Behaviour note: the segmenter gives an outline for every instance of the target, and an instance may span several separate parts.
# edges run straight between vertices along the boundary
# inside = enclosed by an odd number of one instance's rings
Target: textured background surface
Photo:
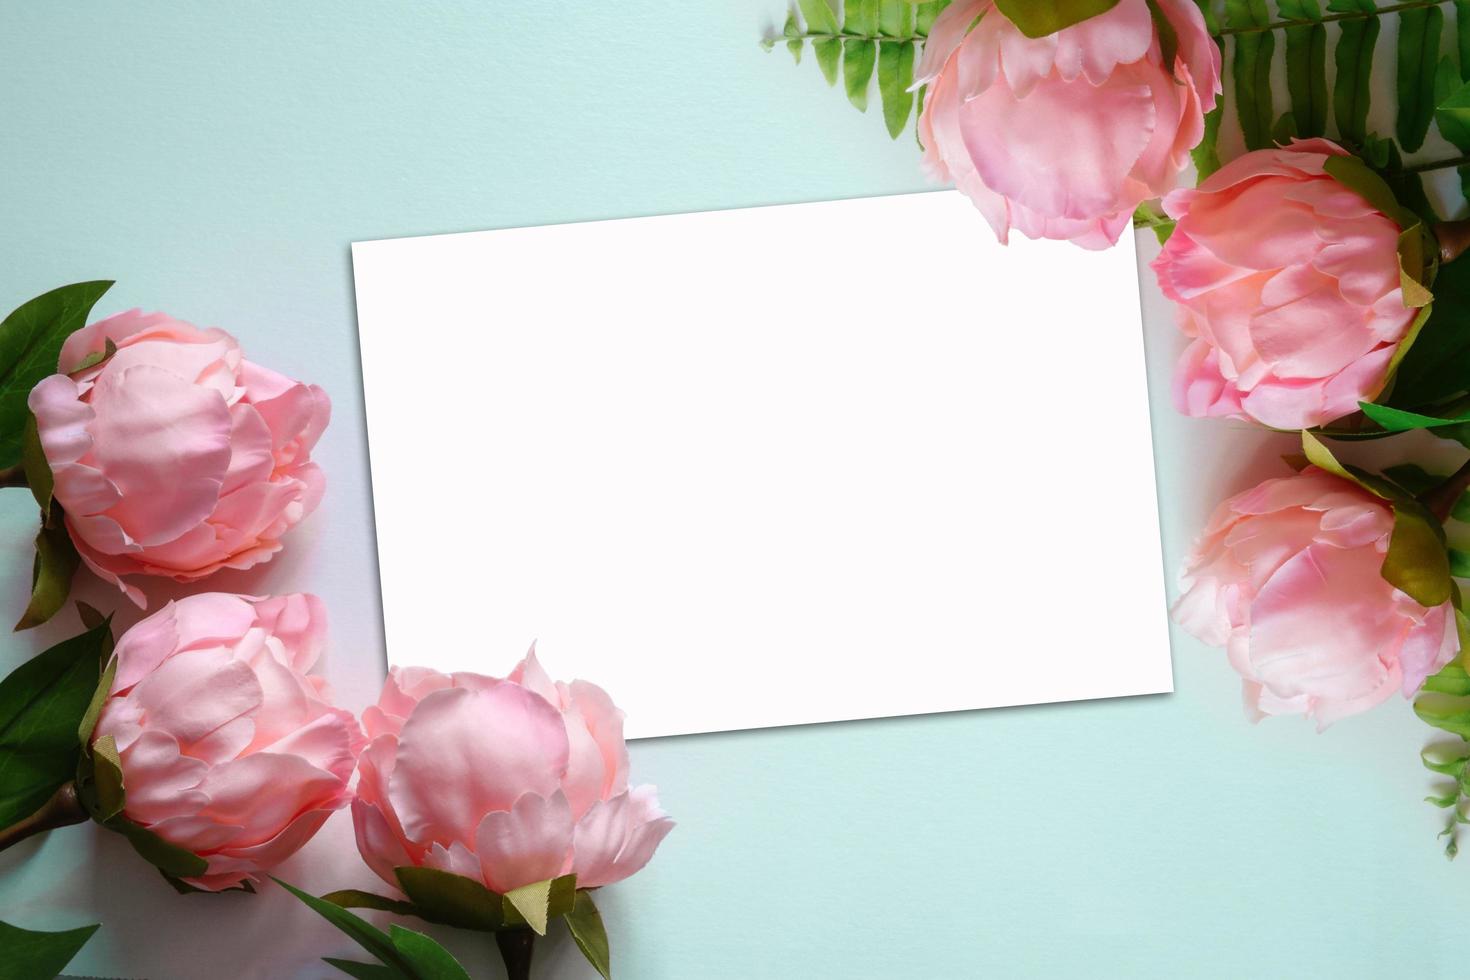
[[[760,52],[755,39],[782,10],[777,0],[557,5],[498,1],[273,3],[6,4],[0,8],[0,307],[67,281],[117,277],[99,313],[140,305],[235,331],[252,357],[328,388],[337,413],[319,454],[331,481],[326,504],[266,572],[218,579],[220,589],[317,590],[334,613],[330,673],[344,703],[357,709],[376,692],[381,651],[348,250],[350,240],[920,190],[913,142],[888,143],[878,119],[857,114],[804,63]],[[657,784],[680,824],[647,872],[602,898],[622,978],[854,978],[1065,975],[1378,976],[1406,968],[1447,977],[1464,957],[1457,930],[1470,908],[1470,868],[1441,858],[1416,754],[1426,731],[1400,703],[1318,735],[1299,722],[1246,725],[1224,656],[1176,636],[1176,695],[636,743],[634,775]],[[0,918],[36,928],[105,922],[73,971],[170,977],[330,975],[312,954],[349,950],[279,895],[178,898],[113,835],[70,828],[0,857]],[[1169,564],[1217,497],[1273,469],[1272,440],[1227,426],[1187,422],[1161,410],[1157,416]],[[1047,643],[1093,643],[1102,658],[1129,639],[1067,618],[1064,596],[1109,564],[1087,548],[1087,475],[1058,470],[1036,478],[1077,480],[1078,504],[1078,548],[1058,558],[1059,612],[1016,657],[1041,656]],[[33,511],[21,492],[0,493],[0,620],[22,609]],[[283,874],[317,890],[367,881],[352,860],[343,814]],[[1176,339],[1150,296],[1154,389],[1161,392]],[[1037,396],[1077,401],[1076,439],[1106,438],[1106,425],[1087,416],[1087,392],[1049,391],[1036,364]],[[1089,324],[986,324],[977,310],[977,328],[1035,330],[1038,351],[1065,351],[1065,334]],[[546,950],[540,976],[590,976],[561,941]],[[475,499],[446,486],[436,521],[474,513]],[[450,349],[443,360],[451,383],[473,383],[472,354]],[[0,640],[0,669],[27,657],[44,637]],[[873,242],[875,273],[885,251],[919,243]],[[262,949],[287,966],[251,969]],[[486,652],[502,670],[520,650]],[[433,343],[433,324],[404,343]],[[450,937],[468,957],[476,941]]]

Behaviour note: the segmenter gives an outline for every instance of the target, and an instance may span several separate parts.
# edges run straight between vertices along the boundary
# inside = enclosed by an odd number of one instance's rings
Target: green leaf
[[[1321,22],[1285,27],[1286,47],[1285,61],[1288,90],[1297,132],[1300,137],[1316,137],[1324,134],[1328,107],[1326,64],[1326,27]],[[1320,21],[1321,11],[1316,0],[1283,0],[1278,5],[1280,15],[1287,20]]]
[[[0,470],[12,467],[21,462],[21,450],[29,393],[40,380],[57,372],[60,349],[66,337],[84,325],[95,303],[112,285],[112,281],[91,281],[64,286],[41,295],[21,305],[0,323]]]
[[[1411,154],[1422,146],[1435,110],[1433,88],[1443,26],[1443,13],[1438,6],[1404,9],[1399,13],[1396,72],[1398,107],[1396,122],[1396,135],[1403,150]]]
[[[1454,0],[1456,32],[1456,47],[1462,78],[1470,74],[1470,41],[1470,0]]]
[[[1450,600],[1454,588],[1442,528],[1436,518],[1414,500],[1394,501],[1394,525],[1387,553],[1382,566],[1382,576],[1391,584],[1427,608],[1432,608]]]
[[[1451,85],[1451,75],[1456,86],[1438,96],[1434,116],[1441,135],[1463,153],[1470,152],[1470,84],[1459,83],[1458,75],[1446,58],[1437,75],[1439,87]]]
[[[1470,523],[1470,492],[1466,492],[1456,503],[1451,513],[1452,518],[1461,522]]]
[[[608,938],[604,923],[590,893],[584,889],[576,893],[573,909],[565,918],[576,945],[587,960],[605,980],[611,980],[610,952]]]
[[[1425,680],[1422,690],[1458,696],[1470,696],[1470,675],[1461,664],[1452,662]]]
[[[1426,796],[1423,802],[1428,802],[1437,807],[1446,809],[1455,806],[1459,798],[1458,786],[1455,789],[1442,796]]]
[[[835,12],[826,0],[798,0],[798,5],[809,32],[815,34],[826,34],[835,35],[841,32]]]
[[[1334,119],[1341,137],[1348,142],[1362,144],[1367,136],[1367,118],[1371,100],[1370,79],[1374,50],[1380,30],[1379,18],[1341,20],[1339,38],[1334,50],[1335,78],[1333,96]],[[1350,12],[1356,10],[1375,9],[1373,3],[1356,0],[1332,0],[1327,9],[1334,12]]]
[[[503,898],[520,916],[531,929],[539,935],[545,935],[547,929],[551,881],[547,880],[519,887],[504,894]]]
[[[14,627],[15,631],[23,631],[46,623],[65,605],[74,575],[80,564],[80,558],[64,526],[43,526],[38,532],[34,542],[35,550],[33,557],[31,598],[21,618]]]
[[[114,737],[107,735],[99,739],[92,745],[93,777],[94,781],[93,796],[96,808],[94,815],[99,821],[105,823],[122,813],[125,803],[125,793],[121,763]]]
[[[1466,392],[1470,385],[1470,261],[1463,257],[1440,267],[1435,282],[1435,303],[1415,342],[1404,356],[1396,371],[1392,390],[1386,400],[1389,405],[1406,410],[1431,406]]]
[[[872,37],[878,33],[879,23],[879,0],[843,0],[844,33]]]
[[[1119,0],[1048,0],[1044,3],[1033,0],[995,0],[995,7],[1025,35],[1031,38],[1044,37],[1080,22],[1111,10]]]
[[[909,0],[881,0],[879,15],[879,29],[881,34],[891,37],[907,38],[915,34],[917,5]]]
[[[1271,145],[1271,131],[1274,118],[1271,84],[1271,63],[1274,51],[1274,34],[1270,31],[1255,31],[1235,35],[1232,68],[1237,115],[1248,150],[1260,149]],[[1270,13],[1264,0],[1226,0],[1226,20],[1231,29],[1264,26],[1270,22]]]
[[[1382,405],[1367,403],[1360,403],[1360,408],[1367,417],[1389,432],[1401,432],[1470,422],[1470,414],[1454,418],[1443,418],[1430,416]]]
[[[843,42],[843,79],[847,95],[852,105],[861,111],[866,111],[868,100],[868,89],[875,67],[877,54],[875,41],[846,38]]]
[[[1470,553],[1459,549],[1449,548],[1448,555],[1451,575],[1458,578],[1470,578]]]
[[[1466,746],[1463,741],[1457,745],[1437,745],[1426,746],[1421,752],[1421,760],[1425,768],[1436,773],[1458,777],[1465,770],[1466,762],[1470,760],[1470,755],[1459,754]]]
[[[203,875],[208,869],[208,862],[194,853],[166,841],[149,830],[123,816],[117,816],[103,825],[124,835],[142,858],[162,871],[166,877],[180,879]]]
[[[429,936],[394,924],[390,926],[390,940],[397,951],[413,970],[415,975],[426,980],[471,980],[470,976],[451,954]]]
[[[1470,698],[1453,696],[1436,692],[1421,693],[1414,701],[1414,712],[1424,721],[1434,727],[1465,738],[1470,737]]]
[[[908,89],[912,85],[915,56],[915,44],[910,41],[898,42],[884,42],[879,49],[877,70],[885,124],[890,137],[896,139],[904,130],[913,106],[914,96]]]
[[[277,878],[272,879],[351,938],[388,968],[392,969],[392,974],[375,974],[375,976],[391,976],[400,980],[414,980],[416,974],[399,952],[389,936],[356,915],[332,903],[316,897],[298,889]]]
[[[1191,156],[1201,182],[1220,168],[1222,164],[1218,151],[1218,136],[1224,108],[1222,99],[1216,107],[1204,115],[1204,134],[1199,144],[1191,150]]]
[[[839,67],[842,56],[842,41],[835,38],[825,38],[812,41],[812,49],[823,76],[829,85],[835,85],[838,77]]]
[[[77,734],[78,741],[84,755],[90,753],[91,737],[95,729],[97,719],[107,698],[110,693],[117,669],[117,661],[115,656],[110,656],[110,616],[99,624],[108,626],[102,647],[104,654],[109,658],[86,710],[83,715],[78,727]]]
[[[345,889],[328,893],[320,896],[323,900],[344,908],[365,908],[402,915],[418,915],[418,910],[411,903],[356,889]]]
[[[436,869],[405,866],[393,869],[401,887],[421,917],[433,922],[480,931],[494,931],[505,926],[502,898],[478,882],[465,877]]]
[[[54,477],[40,441],[37,423],[33,414],[27,412],[22,440],[22,465],[27,484],[41,511],[43,524],[51,524],[51,508],[54,486]]]
[[[4,980],[50,980],[60,974],[100,926],[95,924],[58,932],[30,931],[0,921],[0,977]]]
[[[950,0],[930,0],[930,2],[915,4],[915,33],[920,35],[927,36],[933,24],[939,15],[949,4]]]
[[[1442,484],[1445,478],[1441,475],[1430,473],[1415,463],[1404,463],[1384,468],[1383,474],[1412,496],[1418,496]]]
[[[55,645],[15,669],[0,684],[0,828],[34,813],[57,789],[75,776],[80,752],[77,729],[98,684],[104,629],[93,629]]]
[[[323,957],[323,961],[336,968],[356,980],[396,980],[402,976],[400,972],[380,964],[364,963],[330,957]]]

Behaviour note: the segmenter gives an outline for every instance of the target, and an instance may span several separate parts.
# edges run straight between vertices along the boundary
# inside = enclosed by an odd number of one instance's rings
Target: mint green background
[[[358,239],[922,190],[915,149],[820,83],[814,63],[760,52],[756,37],[782,10],[780,0],[590,3],[456,2],[7,3],[0,7],[0,307],[77,278],[117,277],[102,312],[139,304],[232,329],[259,359],[328,387],[337,413],[321,454],[333,482],[324,511],[268,576],[218,582],[224,588],[290,583],[322,592],[334,611],[334,651],[380,649],[348,245]],[[1460,937],[1470,904],[1470,867],[1444,861],[1434,840],[1440,814],[1419,801],[1431,784],[1415,757],[1426,732],[1400,702],[1319,735],[1290,719],[1249,727],[1223,656],[1176,636],[1176,690],[1171,696],[652,741],[633,746],[634,774],[657,785],[680,825],[645,874],[604,893],[619,975],[625,979],[1045,976],[1448,976],[1464,958]],[[105,927],[73,971],[102,973],[149,940],[143,923],[195,914],[248,927],[253,908],[230,896],[207,912],[144,875],[129,894],[96,886]],[[77,840],[121,863],[113,842],[60,837],[0,862],[0,916],[29,925],[74,925],[86,910],[39,909],[63,867],[73,887],[128,871],[75,871]],[[1094,643],[1099,657],[1127,647],[1102,624],[1069,622],[1064,598],[1108,570],[1109,556],[1088,550],[1084,508],[1075,551],[1059,558],[1056,621],[1036,624],[1037,643]],[[1228,430],[1159,421],[1170,563],[1208,504],[1177,460],[1182,447]],[[19,610],[31,511],[12,495],[0,503],[4,616]],[[880,288],[883,253],[917,243],[873,241],[870,264],[823,288]],[[548,951],[540,976],[585,976],[563,942]],[[1051,392],[1037,369],[1037,396],[1078,400],[1079,437],[1092,437],[1085,392]],[[444,351],[450,384],[474,378],[474,351]],[[1014,324],[1037,332],[1038,351],[1063,349],[1067,324]],[[235,962],[179,966],[179,976],[252,974]],[[476,507],[473,497],[442,487],[442,521]],[[376,676],[337,684],[354,708],[372,698]],[[10,667],[40,640],[0,640],[0,666]],[[1217,469],[1215,491],[1249,482],[1233,465]],[[1271,454],[1259,436],[1235,434],[1259,463]],[[404,343],[433,343],[433,324]]]

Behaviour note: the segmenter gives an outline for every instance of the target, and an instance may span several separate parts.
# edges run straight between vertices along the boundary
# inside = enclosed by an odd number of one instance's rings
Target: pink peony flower
[[[171,602],[127,631],[116,643],[116,675],[92,735],[92,743],[108,735],[115,740],[123,774],[125,805],[122,816],[208,861],[207,873],[186,881],[211,892],[238,885],[293,854],[314,835],[331,813],[350,802],[349,782],[363,739],[352,713],[330,706],[323,679],[306,676],[325,644],[325,612],[319,598],[305,594],[263,599],[210,592]]]
[[[28,396],[44,452],[55,475],[55,498],[64,509],[69,533],[86,564],[141,606],[147,606],[143,593],[120,577],[136,573],[193,581],[225,567],[242,569],[267,560],[281,548],[280,536],[316,507],[325,482],[309,454],[330,418],[329,400],[320,388],[295,382],[244,359],[234,338],[219,329],[202,330],[162,314],[131,311],[102,320],[72,334],[61,351],[60,373],[42,380]],[[117,351],[103,362],[78,370],[88,357],[101,357],[109,340]]]
[[[952,180],[980,209],[1003,243],[1012,227],[1031,238],[1065,239],[1094,250],[1114,244],[1139,203],[1170,190],[1204,132],[1203,116],[1220,94],[1220,56],[1192,0],[1157,0],[1157,7],[1177,37],[1177,53],[1167,65],[1147,0],[1122,0],[1109,11],[1042,38],[1028,39],[988,0],[955,0],[933,24],[916,77],[929,86],[919,125],[926,169],[938,180]]]
[[[1186,561],[1173,614],[1179,624],[1208,644],[1225,646],[1230,663],[1243,678],[1246,708],[1255,720],[1266,715],[1299,714],[1315,718],[1320,729],[1341,718],[1371,708],[1400,690],[1409,698],[1459,650],[1455,619],[1450,603],[1428,609],[1388,583],[1380,574],[1395,519],[1388,503],[1355,485],[1312,466],[1297,475],[1269,480],[1220,504]]]
[[[370,742],[359,759],[359,781],[352,809],[360,852],[372,870],[396,888],[395,866],[428,866],[474,879],[498,894],[575,871],[579,887],[596,887],[621,880],[643,868],[674,823],[659,809],[654,786],[628,787],[628,756],[622,732],[622,715],[601,688],[586,682],[553,683],[531,652],[505,680],[469,673],[446,675],[424,668],[393,668],[377,703],[362,714]]]
[[[1323,170],[1328,157],[1348,153],[1328,140],[1315,139],[1246,154],[1232,161],[1193,190],[1176,190],[1163,201],[1166,211],[1177,220],[1176,228],[1153,265],[1163,292],[1177,303],[1178,326],[1192,340],[1177,369],[1173,396],[1180,411],[1192,416],[1246,419],[1283,429],[1316,427],[1350,414],[1383,391],[1391,360],[1418,312],[1407,307],[1400,287],[1399,224]]]

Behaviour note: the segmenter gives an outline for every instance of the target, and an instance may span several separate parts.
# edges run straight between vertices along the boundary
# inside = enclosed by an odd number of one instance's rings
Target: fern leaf
[[[1396,119],[1396,135],[1404,152],[1414,152],[1423,145],[1435,108],[1433,88],[1443,26],[1443,13],[1438,6],[1405,9],[1399,14],[1396,77],[1398,108]]]

